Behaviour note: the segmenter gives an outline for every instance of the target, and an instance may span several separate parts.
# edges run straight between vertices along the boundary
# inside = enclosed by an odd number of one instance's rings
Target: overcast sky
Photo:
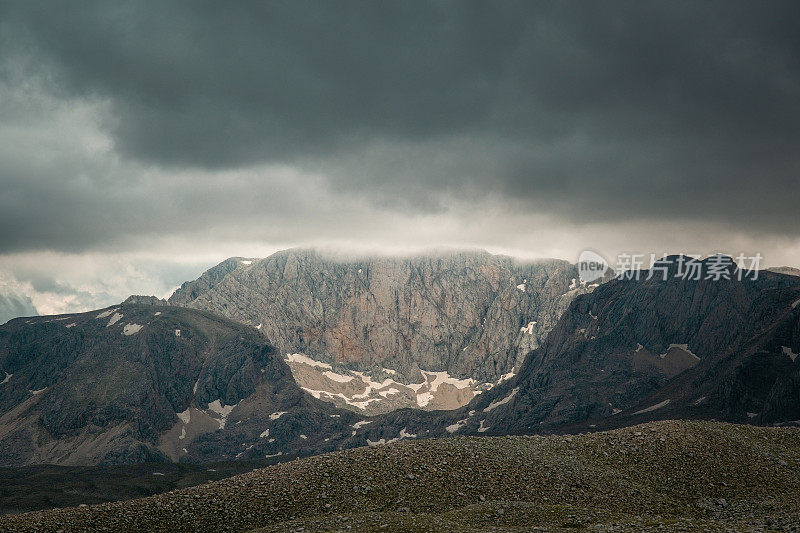
[[[524,257],[560,257],[574,261],[582,248],[593,248],[612,258],[618,251],[764,254],[767,265],[800,264],[800,3],[794,1],[467,2],[300,2],[42,2],[24,0],[0,2],[0,291],[28,294],[42,313],[82,310],[114,303],[132,292],[165,295],[176,285],[230,255],[261,256],[292,245],[316,245],[360,251],[401,252],[443,245],[478,247]]]

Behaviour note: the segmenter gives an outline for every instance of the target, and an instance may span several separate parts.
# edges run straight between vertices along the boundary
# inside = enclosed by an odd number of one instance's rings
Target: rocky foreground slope
[[[299,384],[316,396],[344,407],[373,414],[400,408],[451,409],[465,404],[476,395],[518,370],[526,353],[540,344],[573,298],[592,289],[579,283],[576,266],[557,260],[526,262],[482,252],[438,252],[420,256],[344,258],[311,250],[289,249],[263,259],[230,258],[178,289],[169,299],[170,304],[208,310],[256,327],[284,354],[301,354],[304,358],[287,360]],[[438,372],[442,379],[433,386],[431,372]],[[439,382],[448,383],[439,390]]]
[[[572,436],[490,437],[463,437],[416,441],[333,453],[270,467],[209,484],[137,500],[0,517],[0,530],[28,531],[135,530],[162,531],[224,530],[229,531],[340,531],[465,531],[593,528],[602,531],[655,529],[684,530],[798,530],[800,511],[800,429],[741,426],[720,423],[664,421],[607,432]]]

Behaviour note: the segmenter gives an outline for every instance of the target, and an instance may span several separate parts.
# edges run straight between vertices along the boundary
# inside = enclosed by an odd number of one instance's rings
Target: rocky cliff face
[[[206,312],[163,306],[122,305],[90,313],[18,319],[0,327],[0,466],[14,466],[38,463],[67,464],[100,464],[174,460],[196,461],[268,456],[311,445],[325,447],[323,437],[358,420],[352,412],[341,412],[299,390],[283,360],[255,329]]]
[[[576,283],[577,269],[567,262],[554,260],[526,263],[484,252],[451,252],[404,258],[379,257],[343,259],[308,250],[292,249],[261,260],[229,259],[205,273],[195,282],[186,283],[169,300],[170,304],[209,310],[259,328],[284,354],[301,354],[313,363],[302,365],[299,359],[288,359],[297,379],[309,390],[322,390],[321,396],[353,409],[369,399],[392,408],[406,406],[433,408],[463,405],[476,394],[517,370],[525,353],[538,346],[574,297],[591,289]],[[449,386],[463,379],[474,380],[468,387],[444,387],[439,395],[424,372],[445,372]],[[352,384],[350,393],[326,378],[314,361],[330,366]],[[368,380],[354,372],[369,371]],[[373,386],[378,382],[387,384],[382,388]],[[394,388],[403,394],[388,392]]]
[[[377,423],[364,438],[374,440],[397,436],[398,429],[427,436],[461,433],[526,433],[568,429],[581,430],[629,425],[652,419],[679,418],[707,418],[740,422],[782,424],[800,420],[800,279],[764,271],[757,280],[738,280],[736,270],[731,270],[731,279],[709,280],[658,279],[646,280],[613,280],[574,300],[540,348],[531,352],[517,376],[480,396],[463,409],[443,414],[399,413],[390,421]]]
[[[158,306],[166,306],[167,304],[166,300],[150,295],[130,295],[123,303],[123,305],[137,305],[141,306],[145,305]]]

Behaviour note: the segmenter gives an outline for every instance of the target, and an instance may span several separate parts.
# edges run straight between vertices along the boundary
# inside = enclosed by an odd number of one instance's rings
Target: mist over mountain
[[[38,313],[31,300],[27,296],[15,293],[6,288],[0,287],[0,325],[14,318],[22,316],[36,316]]]

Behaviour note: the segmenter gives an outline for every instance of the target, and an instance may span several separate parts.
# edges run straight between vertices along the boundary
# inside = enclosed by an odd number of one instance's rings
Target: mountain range
[[[135,297],[118,306],[82,314],[14,319],[0,329],[0,461],[5,466],[41,463],[104,464],[155,461],[278,460],[360,446],[375,446],[400,440],[465,434],[490,435],[588,431],[668,418],[700,418],[759,424],[792,424],[800,418],[800,277],[764,271],[755,279],[744,277],[731,264],[719,279],[688,279],[677,274],[675,257],[664,259],[665,280],[644,273],[639,279],[616,278],[595,287],[583,287],[569,278],[575,268],[552,261],[524,267],[522,280],[512,276],[490,292],[480,266],[512,263],[486,254],[481,264],[470,254],[398,260],[378,268],[384,259],[338,265],[308,252],[289,251],[261,261],[233,258],[179,289],[168,303],[217,306],[235,316],[262,292],[264,307],[251,310],[249,325],[205,310],[171,305],[154,298]],[[494,369],[499,361],[515,374],[489,384],[461,408],[429,411],[403,407],[372,416],[352,407],[340,408],[326,396],[298,385],[296,366],[309,366],[338,384],[359,373],[368,384],[376,367],[398,386],[417,386],[406,373],[416,365],[429,388],[456,388],[460,369]],[[358,292],[360,301],[381,301],[389,293],[396,301],[387,321],[399,328],[408,345],[431,348],[411,364],[413,352],[376,350],[368,330],[352,338],[364,346],[363,360],[345,361],[345,352],[323,351],[330,341]],[[528,312],[553,317],[550,331],[517,364],[521,326]],[[317,312],[323,319],[317,329],[300,320],[278,342],[306,342],[306,352],[284,352],[267,339],[266,320],[310,319]],[[461,316],[475,307],[474,292],[443,292],[452,262],[469,266],[470,283],[452,280],[458,287],[483,287],[489,301],[483,315]],[[375,303],[350,309],[350,324],[380,323],[388,309]],[[487,324],[503,324],[511,340],[490,344],[496,335],[477,326],[473,337],[456,334],[485,316]],[[318,278],[304,274],[279,278],[299,255],[317,264]],[[276,315],[275,300],[308,290],[309,296],[283,315]],[[487,345],[497,347],[484,352],[489,361],[479,361],[476,354]],[[449,357],[441,346],[430,339],[447,340]],[[411,285],[429,296],[419,301]],[[366,284],[356,280],[359,268],[366,277]],[[394,276],[374,274],[387,268]],[[400,305],[402,294],[413,302]]]

